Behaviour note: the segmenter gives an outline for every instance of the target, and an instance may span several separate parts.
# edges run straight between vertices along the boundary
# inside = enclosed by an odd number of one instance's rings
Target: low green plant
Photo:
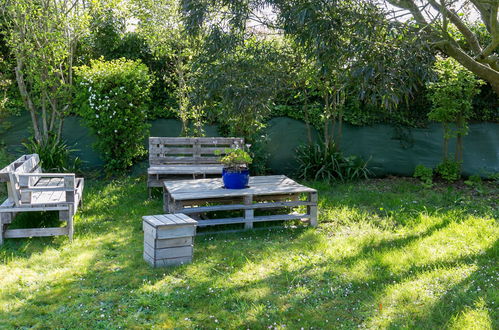
[[[332,146],[327,147],[322,143],[302,146],[297,149],[298,173],[298,177],[302,179],[311,180],[323,180],[329,182],[338,181],[343,182],[361,179],[367,179],[371,173],[367,166],[367,162],[359,157],[353,155],[346,157]]]
[[[239,172],[248,168],[248,165],[252,163],[253,159],[247,151],[237,145],[235,148],[226,148],[224,151],[224,156],[220,160],[227,170],[234,172]],[[215,154],[221,155],[222,153],[218,150]]]
[[[135,160],[145,155],[146,151],[143,144],[148,131],[147,116],[147,107],[150,96],[150,88],[153,80],[146,65],[138,61],[123,59],[108,61],[100,60],[92,60],[90,66],[83,66],[76,69],[79,80],[79,98],[82,104],[78,111],[87,124],[97,136],[96,148],[100,150],[105,161],[105,168],[108,174],[121,174],[132,165]]]
[[[482,183],[482,180],[480,176],[478,175],[472,175],[468,177],[468,179],[464,181],[464,183],[470,186],[474,186],[479,185]]]
[[[433,169],[425,166],[421,164],[420,164],[418,165],[417,165],[414,172],[413,177],[420,179],[422,181],[422,185],[427,188],[431,188],[433,185]]]
[[[454,182],[460,179],[461,175],[461,162],[448,158],[447,158],[435,168],[435,172],[444,180],[448,182]]]
[[[487,179],[492,181],[499,182],[499,172],[497,172],[495,173],[489,174],[487,177]]]
[[[41,161],[41,165],[44,171],[49,172],[71,172],[73,173],[80,172],[82,163],[81,159],[77,157],[73,157],[72,154],[78,150],[70,148],[65,141],[61,140],[54,136],[50,135],[40,143],[33,138],[22,144],[26,149],[28,153],[35,153],[39,155]]]

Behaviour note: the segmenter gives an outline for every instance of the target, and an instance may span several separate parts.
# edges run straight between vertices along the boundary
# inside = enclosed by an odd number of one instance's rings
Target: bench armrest
[[[17,175],[20,177],[24,176],[29,177],[75,177],[75,174],[73,173],[44,173],[40,172],[42,173],[21,173]]]

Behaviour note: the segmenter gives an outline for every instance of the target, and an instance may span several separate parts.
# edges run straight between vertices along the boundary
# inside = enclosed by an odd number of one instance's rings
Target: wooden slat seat
[[[180,175],[201,174],[222,174],[223,165],[161,165],[159,166],[153,166],[148,169],[148,174],[154,175],[159,174],[176,174]]]
[[[224,153],[226,148],[232,148],[238,145],[242,146],[245,141],[241,138],[209,137],[199,137],[195,138],[181,137],[149,137],[149,156],[148,183],[149,195],[151,187],[162,187],[163,180],[174,175],[185,176],[200,177],[204,178],[208,175],[221,175],[223,166],[220,162],[220,158]]]
[[[73,230],[73,217],[82,201],[84,178],[75,178],[75,174],[53,173],[43,173],[40,164],[39,158],[37,154],[23,156],[0,171],[0,182],[7,182],[8,198],[0,206],[0,244],[4,243],[2,238],[10,238],[40,236],[68,235],[72,240]],[[37,212],[39,211],[58,211],[60,220],[67,222],[65,227],[20,229],[7,229],[7,225],[11,223],[17,214],[23,212]]]

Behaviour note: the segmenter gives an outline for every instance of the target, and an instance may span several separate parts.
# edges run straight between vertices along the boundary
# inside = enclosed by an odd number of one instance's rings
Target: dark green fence
[[[420,164],[433,167],[441,161],[442,149],[442,130],[439,124],[433,124],[424,129],[404,128],[387,125],[379,125],[359,127],[345,124],[341,148],[345,154],[354,154],[369,160],[369,166],[378,175],[390,174],[403,175],[412,175],[415,165]],[[270,120],[266,130],[269,139],[266,148],[269,155],[269,167],[276,173],[290,174],[296,169],[295,150],[298,145],[306,143],[307,135],[305,124],[300,121],[283,117]],[[463,171],[464,175],[495,173],[499,172],[499,124],[491,123],[470,124],[470,130],[464,141],[464,156]],[[92,146],[95,138],[76,116],[65,119],[64,136],[68,144],[79,150],[75,153],[84,161],[85,168],[93,170],[102,166],[102,159]],[[0,136],[0,140],[5,143],[10,153],[19,154],[24,152],[21,143],[29,137],[31,124],[28,116],[24,115],[20,117],[9,118],[12,127]],[[171,119],[159,119],[151,122],[151,136],[179,136],[181,128],[181,122]],[[140,162],[132,171],[137,174],[144,173],[147,162]],[[217,126],[206,126],[207,136],[218,136]],[[317,132],[313,131],[314,140],[318,138]],[[454,145],[450,144],[449,150],[453,150]]]

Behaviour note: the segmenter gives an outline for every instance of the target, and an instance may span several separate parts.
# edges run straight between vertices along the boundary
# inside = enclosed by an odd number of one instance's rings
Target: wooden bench
[[[7,182],[8,197],[0,206],[0,246],[5,238],[37,237],[67,235],[72,241],[73,233],[73,217],[82,201],[82,194],[84,186],[84,178],[75,178],[75,174],[49,173],[43,173],[38,154],[24,155],[0,171],[0,182]],[[25,212],[38,212],[40,211],[58,211],[60,220],[67,222],[65,227],[19,229],[6,229],[18,213]]]
[[[221,175],[223,166],[220,162],[220,156],[224,154],[225,149],[244,144],[244,139],[240,138],[210,137],[199,137],[195,138],[181,137],[149,137],[149,159],[148,180],[149,197],[151,192],[151,187],[162,187],[163,182],[167,176],[176,175],[188,175],[195,179],[198,176],[204,178],[208,175]],[[221,155],[216,155],[215,152],[221,152]]]

